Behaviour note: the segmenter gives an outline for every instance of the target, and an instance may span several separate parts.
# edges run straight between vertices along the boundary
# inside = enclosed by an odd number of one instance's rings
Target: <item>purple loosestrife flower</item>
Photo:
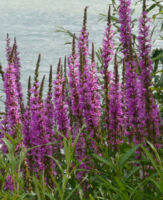
[[[144,123],[139,119],[138,110],[139,94],[139,85],[137,77],[136,68],[136,64],[133,58],[132,47],[131,25],[131,15],[130,17],[131,12],[130,3],[131,5],[131,0],[120,0],[119,17],[119,21],[121,25],[120,30],[120,37],[121,35],[120,41],[122,42],[122,46],[123,50],[122,51],[124,55],[124,59],[126,72],[125,78],[126,77],[125,87],[126,101],[126,114],[128,119],[127,122],[127,130],[126,134],[129,135],[129,139],[134,141],[135,145],[141,141],[141,133],[138,127],[139,122],[140,123]],[[137,140],[133,139],[136,135]],[[142,111],[140,110],[139,110],[140,113]]]
[[[30,147],[30,119],[31,121],[30,114],[30,108],[28,107],[27,106],[23,115],[24,120],[23,121],[23,128],[22,132],[23,130],[24,139],[24,143],[26,147]]]
[[[107,26],[105,30],[103,41],[102,53],[103,67],[102,75],[104,80],[104,87],[103,85],[105,100],[104,104],[105,108],[104,112],[107,129],[109,128],[109,91],[111,75],[111,71],[108,69],[110,61],[112,60],[112,55],[114,54],[113,50],[114,46],[113,41],[113,30],[111,30],[110,11],[111,13],[110,8],[109,6],[108,17],[108,21]]]
[[[23,98],[22,87],[20,81],[20,61],[19,54],[17,50],[18,49],[17,45],[16,38],[14,38],[14,47],[13,45],[14,50],[13,51],[14,51],[13,58],[13,62],[15,70],[16,84],[17,85],[18,99],[20,106],[20,108],[22,116],[23,116],[24,106],[23,102]],[[7,40],[6,38],[7,43],[6,52],[6,56],[8,63],[9,65],[10,63],[11,55],[12,53],[12,48],[10,46],[10,39],[8,33],[7,36]]]
[[[46,120],[47,132],[49,136],[49,140],[51,137],[51,141],[53,141],[55,136],[55,133],[53,129],[54,125],[54,119],[55,121],[54,116],[55,111],[54,109],[54,105],[52,101],[52,95],[53,97],[52,92],[52,66],[50,66],[49,81],[49,87],[47,96],[44,105],[45,103],[45,110]]]
[[[6,57],[9,65],[10,61],[11,56],[10,58],[11,55],[12,49],[10,46],[10,41],[9,34],[7,34],[6,43],[7,41],[6,48]]]
[[[96,67],[94,59],[92,63],[90,65],[88,62],[88,53],[89,55],[88,48],[88,34],[86,26],[87,16],[87,7],[85,8],[83,26],[79,39],[78,46],[80,58],[79,71],[79,83],[78,87],[79,95],[79,107],[81,111],[82,109],[82,114],[86,125],[86,129],[88,132],[89,136],[86,141],[90,141],[90,142],[94,147],[94,143],[93,141],[97,135],[96,134],[98,127],[100,115],[100,97],[98,91],[99,87],[98,85],[96,71]]]
[[[130,55],[130,53],[131,47],[130,49],[131,43],[131,39],[132,41],[131,36],[131,10],[130,6],[131,4],[131,0],[118,0],[120,1],[119,16],[119,23],[121,24],[120,29],[120,40],[122,44],[123,49],[122,51],[125,57],[126,57]]]
[[[118,69],[118,65],[116,55],[115,56],[114,71],[113,78],[110,88],[110,99],[109,108],[110,116],[109,131],[110,133],[108,138],[109,142],[114,149],[118,150],[118,145],[122,143],[123,143],[122,126],[123,128],[123,116],[121,99],[122,97],[120,89],[119,78]]]
[[[40,145],[44,145],[48,143],[49,142],[47,137],[46,136],[46,123],[45,110],[42,102],[40,101],[38,87],[39,89],[39,83],[37,82],[35,82],[33,87],[31,89],[31,95],[32,93],[30,100],[30,113],[31,117],[30,124],[30,146],[32,147]],[[36,148],[29,152],[30,158],[29,157],[31,167],[35,172],[39,172],[41,170],[45,169],[45,163],[44,163],[46,155],[49,155],[49,150],[50,150],[48,146],[40,146]]]
[[[132,61],[127,61],[125,67],[126,65],[126,80],[125,87],[126,89],[125,93],[126,105],[126,113],[127,121],[126,125],[127,131],[125,131],[125,134],[130,137],[129,138],[130,142],[132,140],[134,143],[136,145],[142,142],[144,143],[144,137],[146,136],[144,122],[143,114],[144,112],[143,105],[141,101],[141,85],[138,79],[138,77],[136,71],[136,65],[135,61],[130,60]]]
[[[17,50],[18,48],[16,40],[16,38],[14,38],[14,44],[15,48],[13,62],[14,60],[15,72],[16,80],[18,95],[18,100],[19,102],[22,115],[23,117],[24,107],[23,99],[22,86],[20,80],[20,70],[21,66],[20,61],[19,54]]]
[[[16,81],[15,72],[15,68],[13,64],[9,64],[7,68],[6,69],[4,76],[4,88],[6,96],[6,109],[8,121],[10,131],[8,132],[14,137],[16,137],[15,132],[13,130],[16,125],[21,123],[20,113],[19,112],[20,108],[19,106],[18,97]]]
[[[14,138],[16,138],[17,134],[15,129],[16,127],[17,126],[21,124],[21,119],[19,111],[20,109],[18,100],[18,96],[16,84],[15,69],[13,64],[8,64],[8,66],[5,70],[4,77],[4,89],[6,96],[6,113],[3,120],[2,119],[1,124],[2,128],[1,137],[3,137],[5,132],[6,132],[12,136]],[[7,151],[6,146],[3,146],[3,151],[5,152]],[[11,61],[10,61],[11,63],[13,62]],[[12,54],[13,56],[13,51]]]
[[[54,127],[55,115],[54,117],[55,113],[54,106],[52,99],[53,99],[52,88],[52,65],[50,66],[49,79],[49,87],[47,96],[44,104],[45,106],[45,113],[46,119],[47,133],[49,140],[49,142],[54,142],[55,140],[55,133],[53,129]]]
[[[45,114],[46,122],[45,120],[46,126],[46,136],[48,140],[48,142],[56,142],[56,140],[57,140],[55,131],[53,130],[54,126],[55,116],[54,117],[55,113],[54,106],[52,99],[53,99],[52,90],[52,64],[50,67],[49,78],[49,82],[48,93],[44,103],[45,110]],[[48,183],[51,183],[50,179],[51,179],[49,174],[51,173],[56,174],[55,169],[56,165],[52,159],[48,158],[47,157],[46,162],[47,162],[46,171],[48,177],[47,178]],[[56,148],[56,144],[53,144],[48,146],[49,150],[49,156],[53,156],[53,152],[56,152],[57,146]]]
[[[140,85],[138,82],[137,75],[135,71],[136,67],[136,65],[134,61],[128,61],[130,62],[126,62],[126,81],[125,85],[126,89],[126,114],[128,119],[127,122],[127,130],[126,134],[130,136],[128,137],[131,139],[136,136],[138,138],[136,135],[138,134],[140,136],[140,130],[138,129],[138,125],[141,125],[139,124],[144,122],[142,121],[140,121],[139,117],[140,119],[139,113],[141,113],[141,105],[139,104],[140,100],[140,95],[139,93],[140,89]],[[136,143],[136,141],[134,141],[135,144],[139,143],[140,140],[141,142],[140,137]]]
[[[59,61],[57,72],[57,76],[55,81],[54,82],[55,87],[54,90],[54,98],[55,112],[57,123],[58,131],[64,135],[64,136],[68,138],[68,133],[70,130],[70,122],[68,116],[68,108],[64,94],[64,89],[63,84],[65,80],[64,80],[61,68],[61,58]]]
[[[126,100],[126,90],[125,86],[126,78],[126,70],[125,63],[125,59],[123,59],[122,75],[121,91],[122,96],[121,101],[122,105],[123,117],[123,128],[122,126],[123,131],[123,135],[127,135],[127,129],[126,131],[127,127],[127,115]]]
[[[38,74],[38,70],[40,61],[40,54],[39,56],[35,71],[35,77],[34,84],[30,91],[31,94],[30,99],[30,111],[29,109],[30,115],[30,123],[29,128],[30,128],[29,132],[30,134],[30,147],[32,147],[39,146],[36,148],[32,149],[29,153],[29,165],[32,170],[37,173],[42,170],[46,169],[46,161],[47,155],[51,155],[51,149],[48,145],[44,146],[49,142],[48,137],[46,134],[47,132],[46,122],[45,109],[42,100],[40,99],[39,92]]]
[[[87,156],[87,152],[90,150],[91,151],[98,152],[97,145],[96,146],[95,141],[97,142],[98,129],[100,114],[100,100],[99,95],[97,78],[96,71],[96,66],[94,60],[94,58],[91,64],[89,64],[88,59],[89,52],[88,51],[88,36],[89,34],[86,27],[87,17],[87,6],[84,11],[84,14],[83,27],[80,34],[78,44],[79,63],[78,82],[79,80],[78,86],[79,104],[79,108],[82,112],[82,118],[86,125],[86,129],[80,135],[79,141],[78,142],[76,146],[76,152],[78,161],[82,161],[82,159],[86,159],[84,163],[83,161],[79,167],[79,168],[83,169],[90,170],[91,166],[91,162]],[[80,181],[86,172],[88,171],[82,171],[78,173],[77,172],[77,177]],[[87,186],[89,189],[89,185],[85,183]]]
[[[78,87],[79,95],[79,104],[80,108],[83,112],[83,116],[88,129],[90,131],[93,129],[97,129],[98,124],[99,120],[98,118],[100,112],[98,111],[96,117],[94,111],[98,109],[99,110],[99,102],[98,86],[95,61],[93,61],[90,65],[88,62],[88,53],[89,55],[88,48],[88,34],[86,27],[87,6],[85,9],[83,26],[79,39],[78,46],[80,58],[79,67],[79,83]],[[98,103],[97,104],[97,105],[94,104]],[[94,100],[96,99],[97,101]]]
[[[75,34],[73,37],[72,53],[73,54],[68,57],[69,76],[69,78],[70,93],[71,107],[73,116],[78,122],[80,125],[81,127],[82,123],[82,114],[80,109],[79,108],[79,99],[78,88],[79,80],[78,82],[79,69],[78,56],[75,51]]]
[[[28,84],[27,99],[28,97],[27,101],[27,105],[25,109],[25,111],[23,115],[23,131],[24,139],[24,143],[26,147],[30,147],[30,119],[31,121],[30,112],[30,103],[31,91],[30,93],[31,89],[31,77],[30,75],[28,80]]]
[[[29,76],[28,83],[27,98],[27,105],[25,109],[25,111],[23,115],[23,129],[24,139],[24,143],[26,146],[27,147],[31,147],[30,144],[30,125],[31,117],[30,108],[31,92],[31,76]],[[38,73],[37,72],[37,71],[39,67],[40,59],[40,55],[39,55],[35,71],[35,81],[38,81],[37,78],[36,79]]]
[[[94,45],[92,42],[92,59],[90,71],[90,88],[92,97],[91,100],[91,111],[93,127],[96,129],[98,129],[101,113],[101,106],[100,99],[99,86],[97,72],[97,67],[95,63],[94,49]]]
[[[99,124],[101,113],[100,101],[99,86],[98,82],[97,71],[95,62],[94,57],[94,46],[92,43],[92,61],[90,65],[85,69],[84,74],[84,80],[83,91],[84,89],[83,95],[84,105],[83,110],[83,114],[86,126],[86,129],[89,135],[87,139],[87,141],[91,141],[89,145],[91,150],[93,149],[93,151],[97,153],[97,145],[95,145],[95,141],[96,143],[99,138],[98,132]],[[86,70],[87,68],[87,72]]]
[[[74,44],[73,49],[72,56],[69,57],[69,65],[70,71],[69,69],[69,74],[70,82],[69,80],[70,86],[70,88],[71,96],[73,91],[75,92],[72,99],[73,103],[72,104],[72,108],[73,114],[75,114],[78,119],[78,125],[77,130],[73,130],[73,134],[75,137],[77,133],[78,134],[79,129],[82,125],[84,120],[86,121],[85,117],[86,107],[85,107],[87,102],[85,100],[85,96],[88,90],[87,87],[87,76],[89,76],[89,74],[87,74],[89,66],[88,63],[88,36],[89,34],[86,29],[87,15],[87,6],[84,11],[84,15],[83,26],[82,30],[81,30],[78,42],[78,56],[75,52],[75,46]],[[79,139],[77,143],[75,151],[77,159],[82,162],[82,159],[86,158],[87,152],[86,132],[84,130],[80,135]],[[90,168],[86,162],[86,160],[83,164],[83,161],[79,167],[79,168],[86,169]],[[77,175],[78,180],[81,180],[83,176],[86,172],[81,171],[83,172],[78,172]],[[75,86],[73,82],[71,81],[75,80]],[[74,107],[77,106],[76,108]]]
[[[97,68],[95,63],[94,54],[94,44],[92,44],[92,62],[91,62],[89,71],[87,71],[87,75],[88,75],[86,80],[87,84],[85,89],[86,93],[84,95],[86,96],[84,97],[85,103],[84,115],[86,126],[87,124],[86,130],[88,131],[90,139],[91,139],[91,144],[90,148],[95,150],[94,151],[94,152],[98,152],[97,146],[94,142],[98,143],[100,138],[99,137],[98,131],[101,113],[100,98],[99,90],[99,86],[97,74]]]
[[[87,89],[87,80],[85,79],[89,79],[89,70],[90,66],[88,64],[88,36],[89,34],[86,28],[87,16],[87,8],[89,7],[86,7],[84,11],[84,14],[83,27],[80,34],[78,42],[78,50],[80,58],[79,59],[79,82],[78,86],[79,98],[79,108],[82,112],[84,111],[85,103],[86,103],[84,98],[85,94],[88,91],[84,91]]]
[[[73,117],[75,122],[74,126],[72,130],[72,136],[74,140],[76,138],[75,137],[78,133],[80,127],[82,127],[83,123],[83,111],[84,107],[83,88],[84,81],[83,77],[83,73],[85,65],[85,56],[83,56],[82,51],[87,51],[88,47],[87,38],[89,33],[85,33],[86,25],[86,20],[85,23],[84,27],[81,31],[79,40],[78,45],[78,50],[79,54],[78,55],[75,51],[75,34],[73,38],[72,55],[70,55],[68,59],[69,73],[70,96],[71,100],[71,105]],[[80,161],[86,157],[86,141],[84,137],[85,133],[83,132],[82,132],[76,145],[75,152],[77,159]],[[77,175],[78,180],[81,180],[85,172],[78,172]],[[82,169],[87,167],[85,163],[82,162],[79,168],[83,168]],[[85,15],[86,17],[86,12],[87,8],[85,10]],[[86,56],[86,52],[84,53]]]
[[[71,101],[70,94],[69,85],[69,81],[67,73],[67,58],[65,55],[64,62],[64,69],[63,71],[64,81],[63,85],[64,89],[63,87],[64,94],[66,101],[66,102],[68,106],[68,114],[69,112],[68,117],[70,120],[70,125],[72,128],[73,124],[73,116]]]
[[[150,88],[152,85],[151,76],[152,68],[152,61],[150,55],[151,46],[150,41],[150,26],[148,25],[149,19],[147,16],[146,7],[146,2],[147,1],[143,0],[143,11],[139,21],[139,37],[138,35],[139,47],[140,67],[140,81],[142,85],[142,91],[141,89],[142,97],[142,105],[143,103],[145,108],[144,114],[145,124],[147,129],[148,135],[148,139],[157,145],[157,140],[160,139],[159,124],[159,111],[154,99],[152,92]]]

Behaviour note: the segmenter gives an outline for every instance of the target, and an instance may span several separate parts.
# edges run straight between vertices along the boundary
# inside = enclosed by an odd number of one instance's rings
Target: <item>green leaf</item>
[[[35,146],[27,149],[27,153],[28,152],[39,147],[48,146],[48,145],[52,145],[56,144],[60,142],[60,140],[59,140],[55,142],[51,142],[44,144]]]
[[[153,15],[153,21],[155,21],[156,17],[157,16],[161,14],[163,14],[163,11],[162,11],[158,12],[158,13]]]
[[[100,156],[96,154],[93,154],[92,156],[100,161],[108,166],[112,169],[114,168],[114,167],[111,161],[107,160]]]
[[[68,36],[73,37],[74,36],[74,32],[73,34],[70,30],[68,30],[63,27],[58,26],[56,30],[55,31],[55,32],[59,32],[63,33]],[[75,35],[75,39],[78,40],[78,39]]]
[[[142,167],[138,166],[136,167],[134,167],[125,177],[126,181],[128,179],[136,172]]]
[[[38,200],[41,200],[41,198],[39,186],[40,183],[39,182],[36,178],[36,177],[33,176],[33,181],[35,188],[35,192],[37,195]]]
[[[34,196],[36,199],[37,194],[36,196],[36,193],[32,192],[30,193],[26,193],[21,196],[21,200],[22,199],[28,200],[26,199],[30,200],[34,200]]]
[[[119,194],[119,197],[123,200],[128,200],[128,199],[125,193],[119,190],[119,188],[116,188],[111,182],[106,180],[102,177],[101,176],[97,176],[97,177],[101,182],[102,185],[106,188],[108,189],[106,190],[110,190],[114,191],[118,196]]]
[[[49,199],[50,197],[50,200],[55,200],[53,193],[49,193],[45,192],[45,197],[46,195]]]
[[[156,182],[153,178],[149,177],[149,180],[154,183],[154,184],[160,191],[161,192],[162,192],[161,189],[160,185]]]
[[[80,131],[79,129],[79,133],[76,135],[72,149],[72,153],[76,152],[75,151],[75,148],[80,135],[83,130],[83,127]]]
[[[19,153],[19,158],[18,171],[20,171],[21,166],[26,157],[26,152],[27,151],[23,150]]]
[[[50,176],[52,180],[55,184],[59,193],[59,194],[62,199],[62,191],[60,186],[59,185],[59,184],[51,173],[50,172]]]
[[[16,143],[16,142],[9,134],[5,133],[3,134],[7,137],[6,138],[10,140],[13,145],[17,144]]]
[[[153,144],[148,141],[146,142],[148,143],[155,154],[156,157],[158,161],[160,166],[162,167],[162,162],[160,157],[156,149]]]
[[[77,184],[75,188],[69,193],[67,197],[65,197],[65,200],[69,200],[73,194],[80,186],[80,184]],[[87,178],[88,177],[86,177],[82,179],[81,183],[85,181]]]
[[[8,142],[10,141],[6,138],[2,138],[2,140],[5,144],[7,147],[9,152],[12,152],[12,147],[13,149],[11,142]]]
[[[96,200],[92,197],[91,193],[89,196],[90,200]]]
[[[159,3],[154,3],[156,4],[152,4],[147,10],[146,8],[146,12],[149,12],[157,6],[158,6]]]
[[[115,177],[115,180],[119,187],[121,191],[125,191],[126,188],[125,187],[119,178],[120,177]]]
[[[62,174],[63,175],[64,175],[64,171],[60,164],[58,160],[53,157],[49,155],[46,156],[48,157],[55,161],[55,162],[58,166]]]
[[[140,188],[144,186],[143,185],[147,183],[148,181],[148,179],[145,179],[139,183],[135,188],[130,195],[130,196],[129,200],[130,200],[134,199],[132,200],[136,199],[135,200],[137,199],[133,198],[134,194],[139,193],[140,193]]]
[[[135,146],[127,152],[120,158],[119,163],[119,167],[122,168],[128,160],[135,152],[140,146],[141,145],[136,145],[138,146]]]
[[[162,192],[163,190],[163,171],[161,171],[161,174],[159,182],[160,191]]]
[[[161,173],[158,166],[151,153],[143,146],[141,146],[141,147],[145,153],[147,157],[148,160],[150,160],[153,166],[160,176],[161,176]]]
[[[160,60],[163,59],[163,53],[161,51],[156,57],[152,58],[152,61]]]
[[[101,14],[100,12],[98,21],[107,21],[107,15],[102,13]],[[112,15],[111,17],[111,21],[118,23],[119,23],[119,19],[116,17]]]

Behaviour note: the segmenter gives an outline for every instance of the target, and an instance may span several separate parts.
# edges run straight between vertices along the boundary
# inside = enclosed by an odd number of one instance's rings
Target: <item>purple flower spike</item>
[[[10,45],[10,39],[9,34],[7,34],[6,43],[7,41],[6,48],[6,57],[9,65],[10,61],[11,57],[10,58],[12,50],[12,49]]]
[[[138,35],[139,47],[140,67],[140,82],[142,86],[141,94],[142,98],[142,103],[144,106],[144,113],[145,125],[147,129],[147,138],[151,141],[158,146],[157,143],[160,138],[159,125],[159,111],[154,99],[152,92],[150,89],[151,85],[152,87],[151,74],[153,68],[150,54],[151,48],[150,40],[151,42],[150,35],[150,30],[149,32],[150,27],[148,24],[149,20],[150,21],[148,17],[147,18],[146,6],[146,2],[147,1],[143,0],[143,11],[139,21],[139,37]]]
[[[38,73],[38,69],[40,61],[40,54],[39,56],[35,71],[35,79],[33,87],[30,90],[29,105],[29,115],[30,119],[29,128],[29,137],[26,137],[30,140],[28,142],[30,147],[36,147],[29,152],[29,165],[31,170],[37,173],[42,170],[46,169],[47,162],[47,155],[52,155],[52,147],[45,144],[49,143],[49,137],[47,133],[46,119],[45,112],[45,108],[41,99],[40,100],[39,92]]]
[[[25,111],[23,115],[23,131],[24,139],[24,143],[26,147],[30,147],[30,122],[31,118],[30,113],[30,103],[31,91],[30,93],[31,87],[31,76],[29,76],[28,83],[28,93],[27,91],[28,100],[27,105]]]
[[[57,76],[55,81],[54,82],[54,87],[55,85],[54,92],[54,98],[55,112],[57,123],[58,131],[68,138],[68,134],[70,130],[70,122],[68,116],[68,107],[66,101],[63,84],[65,81],[63,77],[62,71],[61,68],[61,58],[59,61],[57,72]]]
[[[79,67],[78,56],[75,51],[75,34],[73,37],[72,53],[73,54],[68,57],[69,76],[70,93],[71,105],[71,107],[73,116],[77,121],[79,126],[81,127],[82,125],[82,113],[80,109],[79,108],[79,99],[78,88],[79,80],[78,82],[79,71]]]
[[[6,132],[12,136],[14,138],[18,137],[15,129],[16,127],[17,126],[21,124],[21,121],[20,108],[18,100],[18,95],[16,81],[15,72],[15,68],[13,64],[8,64],[8,66],[5,71],[4,76],[4,89],[6,96],[6,113],[1,122],[1,128],[2,130],[0,138],[4,137],[4,133],[6,133]],[[5,152],[7,151],[6,146],[3,146],[3,151]]]
[[[56,134],[54,130],[55,116],[55,112],[53,100],[52,87],[52,65],[50,66],[49,79],[49,86],[48,93],[46,99],[44,103],[45,111],[45,115],[46,133],[46,137],[49,143],[51,142],[55,142],[57,141],[56,136]],[[46,171],[47,174],[48,172],[48,181],[50,180],[49,173],[49,172],[55,174],[56,174],[55,168],[56,166],[55,162],[51,159],[50,158],[46,158],[45,162],[47,162]],[[49,151],[48,149],[48,154],[49,156],[53,156],[53,152],[56,152],[57,146],[56,148],[56,144],[52,144],[54,145],[48,145]],[[50,168],[50,172],[49,170]]]
[[[15,68],[15,72],[16,80],[18,95],[18,99],[19,103],[22,116],[23,116],[24,110],[23,95],[22,90],[22,86],[20,80],[20,70],[21,66],[20,61],[19,54],[17,50],[18,48],[16,40],[16,38],[14,38],[14,44],[15,48],[14,59],[13,58]]]
[[[13,135],[13,137],[17,137],[16,136],[13,130],[16,125],[21,123],[21,119],[19,111],[20,111],[20,109],[18,99],[18,95],[16,81],[15,72],[15,68],[13,64],[9,64],[4,75],[4,87],[6,95],[6,109],[8,121],[9,128],[11,129],[11,135]]]
[[[120,0],[119,17],[119,21],[121,25],[120,30],[120,36],[121,36],[120,40],[122,43],[122,51],[124,55],[125,71],[125,90],[126,110],[126,114],[127,120],[126,129],[127,129],[125,134],[128,136],[130,141],[133,141],[136,145],[138,140],[140,143],[142,140],[141,131],[139,130],[139,126],[143,127],[143,121],[140,120],[139,112],[140,113],[142,112],[141,108],[139,104],[140,100],[140,88],[139,90],[140,85],[138,81],[138,77],[136,71],[136,64],[133,57],[132,43],[131,28],[131,18],[130,13],[131,15],[131,10],[130,6],[131,4],[131,0]],[[137,139],[134,138],[136,137]]]
[[[123,134],[122,130],[123,124],[123,119],[122,104],[121,100],[122,96],[120,89],[119,78],[118,69],[118,65],[116,55],[115,56],[114,71],[113,78],[110,88],[110,102],[109,106],[110,116],[109,133],[110,133],[108,137],[109,143],[115,149],[113,150],[118,150],[118,145],[123,143]]]
[[[31,95],[32,93],[30,100],[30,114],[31,118],[29,128],[30,126],[29,134],[30,132],[30,145],[31,147],[40,146],[36,148],[29,152],[29,158],[30,162],[29,167],[30,165],[31,169],[35,171],[36,173],[45,169],[45,162],[44,162],[46,155],[49,155],[49,150],[50,150],[48,146],[42,146],[48,143],[48,138],[44,136],[46,136],[46,125],[45,121],[46,119],[45,114],[45,110],[43,106],[43,104],[40,100],[39,96],[39,92],[38,87],[39,89],[39,83],[35,82],[33,87],[31,89]]]
[[[102,74],[104,81],[104,87],[103,85],[104,90],[105,102],[104,104],[105,108],[105,113],[104,111],[105,116],[106,128],[109,129],[109,120],[110,122],[109,115],[109,95],[111,75],[111,71],[109,69],[109,64],[112,59],[112,55],[114,55],[113,48],[114,50],[113,37],[114,36],[113,33],[114,33],[112,29],[111,31],[111,24],[110,17],[111,13],[111,9],[109,6],[108,15],[108,22],[104,35],[103,42],[102,55],[102,59],[104,64],[104,68],[103,69]]]
[[[131,10],[130,6],[131,4],[131,0],[120,0],[119,17],[119,23],[121,24],[120,29],[120,36],[121,36],[120,40],[122,44],[123,50],[124,51],[122,51],[125,56],[126,57],[130,55],[130,53],[131,47],[130,49],[132,39],[131,38]]]
[[[94,45],[92,42],[92,61],[90,69],[90,88],[92,97],[91,98],[91,103],[92,109],[91,107],[92,123],[94,128],[97,129],[98,129],[101,113],[101,106],[100,99],[99,86],[97,72],[97,68],[94,57]]]
[[[49,88],[46,100],[45,101],[45,111],[46,119],[47,133],[49,136],[49,141],[51,137],[51,141],[53,141],[55,133],[53,130],[55,117],[54,116],[55,111],[54,109],[54,105],[52,101],[53,96],[52,93],[52,66],[50,66],[49,81]]]
[[[100,102],[99,87],[98,83],[96,67],[94,59],[93,60],[91,64],[88,63],[88,54],[89,56],[88,47],[88,35],[89,35],[86,28],[86,18],[85,20],[87,7],[85,10],[83,28],[80,35],[78,45],[79,53],[80,57],[79,68],[79,82],[78,86],[79,100],[79,107],[82,112],[85,123],[87,127],[86,129],[90,135],[89,139],[90,138],[94,138],[95,136],[95,132],[97,131],[99,123],[100,115]],[[93,47],[93,53],[94,51],[94,45]]]
[[[14,42],[13,49],[14,47],[13,54],[13,62],[15,70],[16,82],[18,95],[18,99],[20,106],[20,110],[23,117],[24,108],[23,99],[22,87],[20,81],[20,66],[21,68],[19,54],[17,50],[18,49],[17,45],[16,38],[14,38]],[[6,38],[7,43],[6,50],[6,57],[9,65],[11,63],[11,59],[12,49],[10,46],[10,39],[8,33],[7,35],[7,40]]]

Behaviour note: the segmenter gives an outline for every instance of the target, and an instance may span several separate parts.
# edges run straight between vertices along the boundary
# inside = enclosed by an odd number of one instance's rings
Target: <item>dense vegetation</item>
[[[56,76],[53,81],[53,70],[51,65],[49,72],[49,82],[47,94],[43,95],[45,76],[39,84],[39,70],[41,55],[38,56],[33,83],[29,76],[27,95],[27,105],[23,102],[24,96],[20,80],[20,61],[16,39],[11,47],[9,35],[7,35],[7,45],[6,52],[8,64],[7,69],[0,69],[5,95],[5,112],[1,114],[0,129],[0,199],[7,200],[21,200],[25,199],[52,200],[102,199],[119,200],[160,200],[163,189],[161,151],[161,133],[159,108],[157,104],[161,104],[162,93],[159,83],[160,78],[157,74],[158,66],[158,55],[162,51],[157,49],[151,58],[150,29],[150,21],[147,15],[146,1],[143,0],[142,13],[139,20],[139,33],[135,38],[132,33],[131,10],[131,0],[120,0],[118,9],[120,40],[119,48],[115,49],[113,40],[115,35],[112,23],[111,10],[110,6],[101,50],[95,53],[93,43],[90,54],[89,49],[89,33],[87,29],[87,7],[85,8],[83,26],[78,37],[73,33],[72,51],[68,58],[65,57],[64,63],[59,59]],[[95,55],[99,59],[96,63]]]

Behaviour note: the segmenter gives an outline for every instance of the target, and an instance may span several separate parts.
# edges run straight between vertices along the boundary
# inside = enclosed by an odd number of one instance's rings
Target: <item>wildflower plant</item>
[[[143,0],[143,10],[139,22],[139,32],[137,38],[133,38],[131,16],[131,0],[119,0],[119,23],[120,43],[119,48],[115,49],[113,41],[114,35],[111,11],[111,6],[108,11],[107,24],[103,38],[101,50],[96,53],[93,42],[90,52],[89,35],[87,24],[87,13],[88,7],[85,7],[83,25],[79,35],[69,33],[72,37],[72,52],[64,60],[64,67],[60,57],[55,76],[54,76],[51,64],[49,72],[49,81],[47,93],[43,92],[44,88],[45,76],[39,82],[39,71],[41,55],[38,56],[33,82],[29,75],[27,94],[27,103],[23,102],[24,97],[20,80],[20,71],[21,67],[16,37],[12,48],[8,34],[6,50],[7,66],[4,70],[0,64],[0,71],[4,87],[5,101],[5,111],[0,119],[0,199],[54,199],[59,200],[78,199],[124,199],[129,200],[152,199],[160,199],[162,187],[162,164],[159,154],[161,150],[161,134],[159,128],[159,111],[152,92],[152,79],[151,75],[153,67],[150,51],[150,22],[147,16],[146,0]],[[96,59],[96,55],[100,61],[100,66]],[[134,45],[136,39],[138,48]],[[115,0],[112,5],[116,6]],[[119,75],[122,70],[122,77]],[[138,52],[140,56],[135,56]]]

